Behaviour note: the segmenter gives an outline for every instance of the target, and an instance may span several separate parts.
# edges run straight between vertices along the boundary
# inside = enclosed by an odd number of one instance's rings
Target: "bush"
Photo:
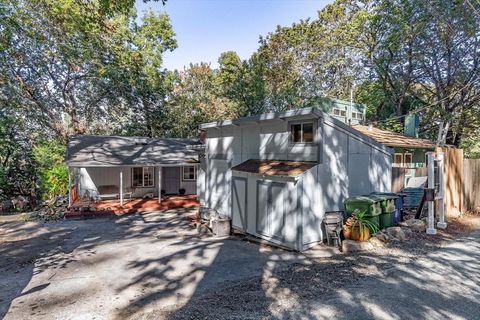
[[[35,159],[38,164],[38,173],[41,183],[42,199],[50,199],[60,195],[64,195],[68,193],[68,169],[64,162],[65,149],[64,145],[54,140],[40,140],[35,143],[34,152]]]

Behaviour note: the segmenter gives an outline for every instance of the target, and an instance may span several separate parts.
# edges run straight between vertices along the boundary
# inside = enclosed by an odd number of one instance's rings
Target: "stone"
[[[401,241],[405,241],[406,239],[405,233],[403,231],[401,227],[395,226],[397,227],[390,227],[386,229],[386,231],[387,235],[397,240]]]
[[[390,241],[390,237],[386,234],[382,232],[380,232],[375,235],[376,239],[377,238],[381,241],[385,243],[388,243]]]
[[[362,251],[366,251],[373,250],[374,248],[373,244],[371,242],[367,241],[344,240],[342,243],[342,252],[345,253],[357,252]]]
[[[419,219],[409,219],[404,222],[406,226],[410,228],[415,231],[422,232],[424,232],[426,228],[425,222]]]
[[[384,247],[384,241],[380,240],[378,237],[374,236],[370,238],[369,241],[373,246],[378,247]]]

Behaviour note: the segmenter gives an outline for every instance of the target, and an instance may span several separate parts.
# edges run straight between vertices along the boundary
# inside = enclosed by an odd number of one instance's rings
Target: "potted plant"
[[[180,188],[182,189],[179,189],[179,194],[181,195],[185,195],[186,191],[184,188]]]
[[[367,241],[370,237],[370,230],[373,234],[378,231],[378,227],[368,219],[365,215],[367,211],[359,211],[357,208],[352,214],[352,216],[347,219],[343,229],[344,238],[357,241]]]

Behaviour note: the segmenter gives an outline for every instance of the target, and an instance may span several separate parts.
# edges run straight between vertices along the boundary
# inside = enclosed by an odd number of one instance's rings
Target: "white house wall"
[[[158,168],[155,166],[154,173],[154,187],[132,187],[132,167],[89,167],[87,168],[79,168],[77,171],[77,184],[79,195],[84,196],[87,190],[91,196],[98,195],[98,187],[105,186],[120,186],[120,171],[123,171],[123,180],[124,190],[133,189],[136,191],[132,194],[132,197],[142,197],[149,193],[153,193],[156,198],[158,195]],[[196,181],[183,181],[181,177],[182,173],[180,171],[180,188],[184,188],[186,190],[186,194],[196,194],[197,190],[197,185]]]

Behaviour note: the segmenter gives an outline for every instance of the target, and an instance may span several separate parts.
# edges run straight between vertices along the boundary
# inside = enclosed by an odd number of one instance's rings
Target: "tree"
[[[156,92],[162,90],[161,55],[166,50],[173,50],[177,44],[167,15],[148,12],[139,25],[136,21],[136,16],[132,14],[105,19],[96,3],[65,0],[27,1],[6,1],[0,12],[2,36],[1,42],[4,49],[0,55],[3,86],[0,93],[5,101],[13,101],[23,109],[33,128],[51,132],[65,143],[71,134],[108,133],[118,126],[112,119],[122,119],[130,111],[130,104],[144,104],[147,110],[151,109],[151,100],[157,100]],[[146,110],[143,114],[152,114]]]

